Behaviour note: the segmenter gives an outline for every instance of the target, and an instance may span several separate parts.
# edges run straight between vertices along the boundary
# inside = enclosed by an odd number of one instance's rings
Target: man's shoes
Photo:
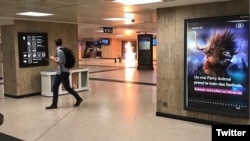
[[[47,107],[45,108],[47,109],[56,109],[58,107],[55,105],[51,105]]]
[[[74,107],[78,107],[81,103],[82,102],[82,98],[81,98],[78,100],[77,101],[74,106]]]

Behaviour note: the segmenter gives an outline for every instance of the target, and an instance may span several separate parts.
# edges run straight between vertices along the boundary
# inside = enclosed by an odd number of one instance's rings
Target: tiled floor
[[[211,126],[202,124],[161,117],[156,116],[156,74],[157,66],[155,61],[154,70],[148,70],[140,71],[136,69],[136,62],[125,68],[124,63],[114,63],[113,60],[97,59],[84,59],[80,62],[83,68],[89,68],[90,72],[90,90],[79,92],[84,100],[80,107],[72,107],[76,100],[69,94],[60,96],[58,104],[59,108],[54,110],[44,110],[51,103],[52,97],[36,96],[19,99],[4,97],[4,99],[0,99],[0,112],[4,114],[5,118],[5,122],[0,128],[0,132],[7,134],[26,141],[202,141],[211,141]]]

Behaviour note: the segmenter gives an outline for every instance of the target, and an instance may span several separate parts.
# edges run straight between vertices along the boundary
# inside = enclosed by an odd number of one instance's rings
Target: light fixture
[[[133,30],[129,29],[125,29],[124,31],[125,35],[130,36],[131,34],[132,36]]]
[[[33,12],[23,12],[21,13],[16,13],[16,15],[29,16],[33,16],[37,17],[48,16],[55,15],[53,14],[47,13]]]
[[[136,5],[144,4],[155,3],[164,1],[162,0],[114,0],[114,2],[123,3],[121,4],[128,5]]]
[[[135,18],[134,20],[135,16],[133,13],[124,13],[124,17],[127,19],[124,20],[125,24],[131,24],[135,22]]]
[[[102,20],[116,21],[124,21],[126,25],[127,24],[131,24],[135,22],[134,15],[135,14],[129,13],[124,13],[124,17],[120,18],[122,17],[118,18],[105,18]]]
[[[105,18],[103,20],[118,21],[123,21],[127,18]]]
[[[125,24],[131,24],[135,22],[136,21],[132,18],[106,18],[102,20],[116,21],[124,21]]]

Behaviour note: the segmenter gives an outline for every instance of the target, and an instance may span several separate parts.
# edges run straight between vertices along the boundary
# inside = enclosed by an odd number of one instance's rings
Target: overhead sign
[[[103,33],[113,33],[113,28],[111,27],[103,27]]]

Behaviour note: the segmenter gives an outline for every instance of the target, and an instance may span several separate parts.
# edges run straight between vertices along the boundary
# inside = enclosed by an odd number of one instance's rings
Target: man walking
[[[57,72],[54,80],[53,89],[53,97],[52,104],[49,106],[45,108],[48,109],[56,109],[57,107],[58,99],[58,95],[59,87],[61,83],[65,86],[64,87],[66,90],[67,91],[75,97],[76,101],[77,102],[73,105],[76,107],[80,105],[82,101],[82,99],[74,89],[70,86],[69,79],[70,71],[69,69],[65,67],[65,62],[66,62],[65,58],[65,54],[64,53],[62,49],[61,51],[62,45],[62,40],[63,39],[59,38],[55,40],[55,44],[57,48],[56,51],[56,56],[50,56],[50,60],[51,60],[57,64],[58,66]]]

